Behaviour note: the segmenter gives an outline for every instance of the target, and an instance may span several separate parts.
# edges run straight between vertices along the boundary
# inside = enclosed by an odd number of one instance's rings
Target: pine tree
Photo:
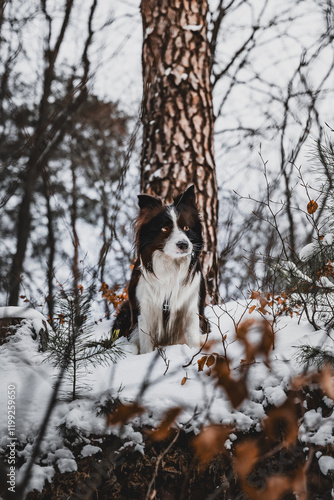
[[[60,294],[57,310],[57,320],[58,326],[55,331],[50,337],[48,348],[49,352],[47,359],[56,367],[61,368],[65,368],[65,377],[71,385],[71,399],[73,400],[90,389],[89,385],[83,383],[82,379],[87,373],[90,365],[95,366],[99,364],[113,363],[122,355],[122,351],[115,343],[117,335],[112,336],[98,340],[94,339],[94,324],[91,313],[91,300],[88,294],[84,293],[82,288],[79,284],[79,288],[72,293],[68,293],[62,290]]]
[[[332,187],[334,180],[334,145],[329,140],[327,144],[317,144],[316,158],[323,168],[323,174],[320,196],[326,196],[326,210],[321,214],[317,214],[318,206],[317,200],[309,199],[306,216],[314,229],[314,237],[313,241],[301,249],[295,262],[289,261],[281,262],[277,267],[285,285],[285,289],[287,310],[292,311],[299,310],[299,314],[304,314],[315,330],[324,330],[324,337],[321,345],[316,346],[308,345],[301,345],[298,350],[297,359],[307,366],[312,365],[319,369],[326,365],[334,365],[334,338],[333,334],[334,322],[334,193]]]

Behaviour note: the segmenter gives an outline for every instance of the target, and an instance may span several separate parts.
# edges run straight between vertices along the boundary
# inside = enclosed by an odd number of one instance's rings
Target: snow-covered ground
[[[203,426],[214,423],[232,424],[234,431],[260,430],[267,405],[279,406],[285,402],[292,380],[303,371],[295,357],[297,346],[304,344],[318,345],[331,342],[323,331],[314,332],[311,326],[301,318],[280,317],[276,328],[275,345],[268,364],[262,355],[257,355],[255,363],[250,366],[247,379],[249,396],[236,410],[232,407],[223,388],[218,387],[210,366],[199,371],[197,362],[206,353],[224,354],[222,339],[226,334],[225,346],[230,362],[232,376],[238,380],[242,359],[246,359],[243,344],[235,338],[234,321],[256,318],[259,322],[255,322],[248,333],[249,339],[256,345],[259,335],[260,315],[255,311],[249,314],[249,303],[230,303],[223,307],[206,308],[213,329],[209,336],[209,349],[199,353],[184,345],[169,346],[160,352],[138,355],[134,346],[124,339],[116,341],[123,347],[124,356],[111,366],[98,366],[85,376],[85,381],[92,389],[85,398],[70,402],[60,401],[54,409],[45,435],[29,488],[42,490],[45,480],[51,480],[57,468],[61,472],[77,470],[76,459],[97,453],[100,449],[96,440],[91,440],[90,435],[119,434],[125,445],[144,453],[145,447],[143,436],[138,429],[142,426],[157,427],[166,411],[177,406],[182,409],[174,424],[197,434]],[[14,437],[9,435],[7,411],[8,389],[15,386],[15,447],[16,459],[28,461],[51,395],[56,373],[55,369],[45,362],[46,353],[38,352],[38,342],[32,338],[31,329],[38,330],[43,324],[41,314],[27,311],[26,318],[13,336],[0,349],[0,376],[2,381],[0,391],[0,450],[2,454]],[[299,438],[306,446],[310,444],[334,446],[334,414],[324,418],[320,409],[309,409],[304,401],[305,412],[299,427]],[[146,410],[140,416],[136,416],[125,425],[107,426],[105,415],[98,416],[97,408],[116,398],[124,403],[137,402]],[[82,436],[82,449],[77,458],[65,445],[59,431],[59,426],[74,430]],[[331,471],[333,458],[319,454],[319,467],[324,475]],[[96,335],[100,335],[102,330],[106,333],[110,326],[107,322],[97,327]],[[229,449],[237,436],[233,432],[224,445]],[[330,409],[334,404],[330,398],[325,397],[324,402]],[[16,473],[17,481],[26,468],[25,464]]]

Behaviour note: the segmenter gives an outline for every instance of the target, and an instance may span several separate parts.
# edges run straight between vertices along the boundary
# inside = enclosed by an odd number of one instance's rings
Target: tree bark
[[[141,161],[141,190],[146,193],[160,196],[169,202],[191,184],[196,185],[197,203],[202,215],[205,243],[202,259],[203,270],[207,280],[207,291],[213,303],[217,302],[218,298],[217,216],[218,212],[217,189],[213,145],[213,128],[212,89],[210,81],[211,68],[210,51],[207,35],[207,21],[208,5],[206,0],[142,0],[141,9],[144,35],[142,59],[143,69],[143,102],[142,106],[143,142]]]

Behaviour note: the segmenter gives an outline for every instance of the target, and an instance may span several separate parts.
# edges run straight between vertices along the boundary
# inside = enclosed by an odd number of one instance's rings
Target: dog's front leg
[[[154,341],[150,333],[150,329],[148,323],[141,315],[138,322],[139,326],[139,353],[142,354],[148,353],[153,351],[154,349]]]
[[[185,333],[185,339],[186,343],[189,347],[198,349],[200,347],[201,343],[201,336],[200,332],[199,319],[198,315],[195,312],[192,316],[188,318],[187,325]]]

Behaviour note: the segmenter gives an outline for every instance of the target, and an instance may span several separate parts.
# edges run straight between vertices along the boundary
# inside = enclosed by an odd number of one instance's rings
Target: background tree
[[[70,1],[59,7],[53,2],[35,2],[28,6],[20,0],[6,4],[2,11],[0,104],[2,111],[0,118],[0,178],[1,192],[0,230],[0,290],[2,297],[6,293],[10,304],[17,304],[19,293],[26,296],[32,292],[36,299],[39,292],[46,297],[50,318],[53,317],[56,278],[62,281],[72,274],[78,282],[78,266],[82,277],[83,266],[97,266],[98,256],[97,247],[103,248],[113,232],[111,215],[114,202],[113,196],[119,182],[128,118],[115,103],[99,98],[92,92],[92,75],[98,65],[98,61],[91,65],[90,58],[95,32],[93,27],[94,15],[98,5],[97,0],[85,5],[83,16],[87,26],[80,26],[82,36],[78,45],[79,56],[72,65],[64,56],[66,45],[75,34],[78,4]],[[88,250],[79,246],[83,226],[92,228],[96,242],[94,259],[87,264],[82,261]],[[44,46],[38,45],[34,54],[32,46],[26,46],[27,35],[37,22],[44,35]],[[35,64],[39,50],[40,56],[37,69],[33,64],[27,78],[24,62],[27,55]],[[104,281],[104,266],[94,273],[99,280]],[[68,253],[72,241],[74,257]],[[43,86],[40,83],[40,73],[44,74]],[[97,32],[104,28],[97,25]]]
[[[209,295],[215,303],[218,296],[218,272],[217,249],[218,207],[213,145],[213,116],[210,74],[211,68],[210,49],[207,37],[207,23],[208,5],[206,1],[198,0],[177,2],[150,0],[143,0],[141,6],[144,39],[142,56],[143,72],[143,102],[142,106],[143,144],[141,159],[141,191],[160,196],[171,202],[173,195],[179,194],[190,184],[195,184],[196,188],[198,205],[203,217],[205,244],[202,261]]]
[[[318,2],[314,0],[287,1],[283,5],[271,0],[250,1],[221,1],[210,4],[209,35],[212,58],[212,74],[215,122],[215,135],[217,178],[220,196],[224,201],[220,206],[219,256],[221,279],[221,294],[227,299],[232,296],[240,296],[247,286],[255,287],[260,276],[265,281],[267,277],[263,260],[279,243],[275,231],[262,224],[258,216],[264,208],[249,199],[248,195],[265,201],[267,188],[260,151],[266,164],[266,174],[270,187],[270,197],[285,203],[280,215],[282,233],[293,260],[297,248],[310,240],[310,233],[305,233],[299,211],[295,209],[303,198],[303,190],[299,188],[298,174],[295,166],[302,164],[307,168],[307,154],[313,140],[322,141],[326,121],[331,120],[326,103],[333,99],[333,34],[334,8],[333,1]],[[326,203],[324,199],[318,213],[323,211]]]

